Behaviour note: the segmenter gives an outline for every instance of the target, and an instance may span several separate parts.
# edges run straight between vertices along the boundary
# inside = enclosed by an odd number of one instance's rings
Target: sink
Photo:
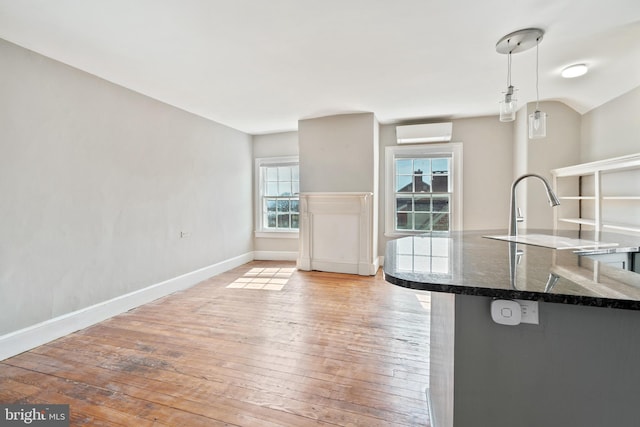
[[[559,250],[574,249],[596,249],[613,247],[618,246],[618,243],[608,243],[582,239],[577,239],[560,236],[540,234],[526,234],[522,235],[512,236],[506,235],[494,236],[482,236],[486,238],[501,240],[529,245],[540,246]]]

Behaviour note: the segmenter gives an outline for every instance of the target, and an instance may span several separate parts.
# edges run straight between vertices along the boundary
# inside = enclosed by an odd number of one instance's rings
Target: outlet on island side
[[[512,326],[518,325],[523,323],[539,325],[539,320],[538,301],[522,300],[508,300],[496,299],[491,302],[491,316],[493,321],[498,324]]]
[[[521,316],[520,323],[539,324],[539,318],[538,301],[524,300],[514,300],[519,304],[521,308]]]

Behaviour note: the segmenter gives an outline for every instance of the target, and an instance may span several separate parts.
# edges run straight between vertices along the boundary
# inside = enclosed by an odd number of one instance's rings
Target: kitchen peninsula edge
[[[640,399],[640,371],[637,360],[640,350],[640,292],[640,274],[626,271],[575,253],[569,249],[560,250],[489,239],[482,236],[506,234],[502,231],[474,231],[429,234],[401,238],[388,242],[384,267],[385,279],[390,283],[419,291],[432,291],[430,360],[431,372],[428,388],[433,427],[499,426],[568,426],[635,425],[637,418],[637,403]],[[499,325],[490,320],[490,303],[496,298],[539,300],[539,324]],[[607,252],[624,252],[637,249],[638,237],[599,235],[600,240],[617,239],[616,249]],[[595,237],[584,234],[576,237],[589,240]]]

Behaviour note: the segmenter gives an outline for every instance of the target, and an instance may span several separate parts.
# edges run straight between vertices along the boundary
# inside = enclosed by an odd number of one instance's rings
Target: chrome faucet
[[[530,177],[538,178],[544,184],[549,202],[552,207],[559,205],[560,203],[557,197],[546,179],[539,175],[535,174],[524,174],[516,179],[511,186],[510,216],[509,223],[509,236],[517,236],[517,222],[522,222],[523,218],[519,215],[518,216],[519,210],[516,206],[516,202],[515,193],[517,184],[524,179]]]

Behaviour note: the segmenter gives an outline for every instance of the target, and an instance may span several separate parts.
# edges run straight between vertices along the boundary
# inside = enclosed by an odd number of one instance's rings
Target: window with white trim
[[[297,157],[282,157],[278,158],[264,158],[256,160],[256,186],[257,190],[256,209],[256,233],[263,233],[298,233],[299,225],[299,166]]]
[[[407,146],[392,146],[386,148],[386,188],[385,231],[387,235],[415,234],[429,232],[445,232],[462,228],[462,143],[448,143]]]

